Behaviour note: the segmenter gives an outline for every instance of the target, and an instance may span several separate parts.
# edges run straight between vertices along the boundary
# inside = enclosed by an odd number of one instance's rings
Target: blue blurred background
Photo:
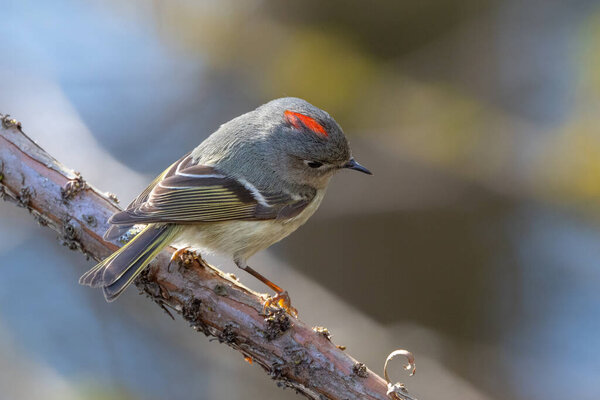
[[[299,232],[250,260],[252,265],[287,289],[305,322],[330,328],[335,342],[379,373],[387,353],[399,347],[414,351],[419,369],[414,379],[397,374],[421,399],[551,399],[565,396],[581,400],[600,399],[600,227],[600,1],[585,0],[468,0],[406,1],[308,0],[303,2],[210,0],[51,1],[0,0],[0,110],[22,121],[25,131],[56,157],[102,190],[114,192],[126,204],[162,169],[203,140],[222,123],[273,98],[297,95],[330,112],[345,129],[357,158],[376,173],[371,177],[345,172],[336,177],[320,210]],[[100,292],[78,286],[77,279],[92,263],[58,245],[54,234],[37,226],[23,209],[0,203],[0,399],[276,399],[296,399],[294,392],[281,390],[257,367],[246,364],[238,353],[198,335],[180,321],[173,322],[132,288],[116,303],[106,305]],[[263,286],[237,271],[230,261],[213,257],[212,261],[239,276],[249,286],[264,292]]]

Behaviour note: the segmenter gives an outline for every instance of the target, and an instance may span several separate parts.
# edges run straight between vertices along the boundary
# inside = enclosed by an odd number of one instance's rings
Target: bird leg
[[[268,298],[265,302],[263,308],[263,313],[268,308],[272,306],[283,308],[286,312],[294,317],[297,317],[298,313],[296,309],[291,305],[291,300],[288,293],[280,287],[272,282],[261,274],[247,265],[246,263],[239,260],[235,260],[236,265],[265,284],[274,291],[276,292],[276,295]]]

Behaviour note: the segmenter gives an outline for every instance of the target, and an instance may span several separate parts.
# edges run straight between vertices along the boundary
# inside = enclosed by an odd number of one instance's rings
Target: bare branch
[[[291,387],[310,399],[388,399],[386,382],[333,344],[323,330],[316,330],[282,312],[277,312],[268,316],[262,314],[262,298],[236,281],[234,277],[223,273],[198,258],[192,257],[168,268],[173,249],[168,249],[160,254],[135,284],[162,308],[176,311],[196,330],[213,337],[239,351],[248,359],[260,365],[280,385]],[[58,233],[62,244],[99,261],[118,248],[117,244],[103,241],[102,236],[107,228],[107,218],[119,209],[113,196],[102,193],[82,179],[80,175],[59,163],[23,133],[19,123],[1,114],[2,126],[0,130],[0,197],[27,209],[41,225],[49,227]],[[405,400],[412,399],[407,393],[397,397]]]

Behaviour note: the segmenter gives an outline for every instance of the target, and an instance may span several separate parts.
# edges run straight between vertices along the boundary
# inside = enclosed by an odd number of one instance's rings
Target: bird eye
[[[324,164],[323,163],[315,161],[304,160],[305,164],[311,168],[315,168],[315,169],[320,167]]]

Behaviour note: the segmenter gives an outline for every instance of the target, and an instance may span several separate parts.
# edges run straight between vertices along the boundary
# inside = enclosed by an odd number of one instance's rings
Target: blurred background
[[[276,97],[299,96],[334,115],[349,137],[357,159],[376,173],[373,177],[344,171],[335,178],[319,211],[305,226],[285,240],[251,259],[251,265],[288,290],[304,321],[330,328],[335,342],[380,374],[387,353],[401,347],[416,354],[418,373],[411,379],[401,373],[399,360],[392,374],[421,399],[600,399],[600,201],[600,0],[503,0],[371,1],[343,0],[288,2],[275,1],[59,0],[52,1],[0,0],[0,111],[21,120],[26,132],[58,159],[102,190],[116,193],[125,205],[158,173],[205,138],[222,123]],[[36,225],[23,209],[0,203],[0,399],[32,399],[295,399],[295,393],[278,389],[259,367],[247,364],[239,353],[204,338],[179,321],[174,322],[132,288],[117,303],[107,304],[99,291],[78,286],[77,279],[93,263],[59,245],[54,234]],[[229,260],[212,257],[212,261],[256,290],[266,290],[258,282],[239,272]]]

